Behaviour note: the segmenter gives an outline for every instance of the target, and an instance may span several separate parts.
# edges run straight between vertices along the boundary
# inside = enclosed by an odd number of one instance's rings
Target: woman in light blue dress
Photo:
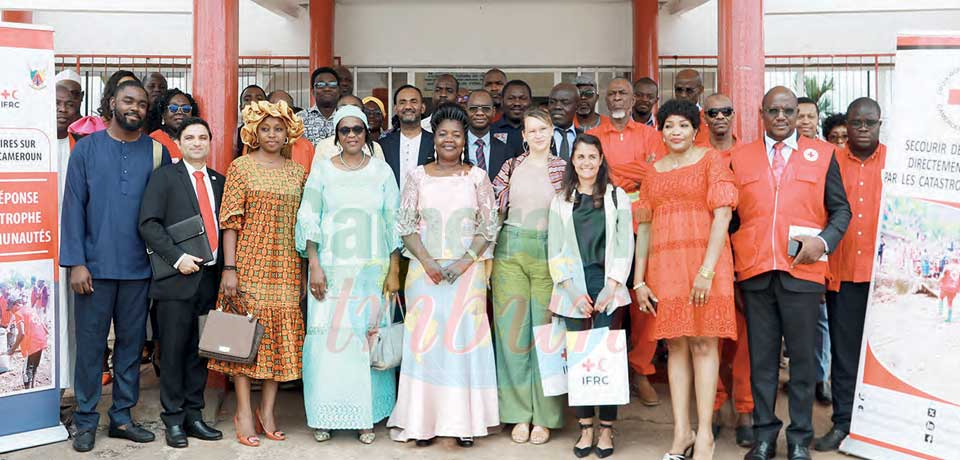
[[[395,218],[399,204],[399,191],[390,167],[381,160],[363,154],[362,147],[370,141],[366,118],[360,108],[345,106],[338,109],[334,116],[339,154],[329,159],[316,158],[305,186],[301,205],[297,216],[296,241],[298,251],[309,259],[309,289],[303,360],[304,401],[308,426],[314,429],[314,436],[318,443],[330,439],[331,430],[360,430],[359,440],[367,445],[374,440],[373,425],[391,414],[395,403],[396,387],[395,369],[379,371],[370,368],[369,337],[379,326],[388,324],[388,301],[399,288],[398,268],[400,239],[396,229]]]

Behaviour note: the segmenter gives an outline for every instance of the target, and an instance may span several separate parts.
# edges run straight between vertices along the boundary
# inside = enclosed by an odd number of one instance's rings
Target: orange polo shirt
[[[658,131],[648,126],[629,119],[623,131],[618,131],[610,118],[604,117],[598,126],[586,133],[599,137],[602,145],[604,156],[608,165],[611,169],[611,179],[615,185],[629,189],[627,193],[639,187],[631,186],[622,174],[618,174],[619,166],[630,164],[652,163],[665,155],[665,150]]]
[[[879,219],[882,190],[882,178],[881,173],[885,165],[886,149],[885,144],[879,144],[876,150],[865,160],[860,160],[846,147],[836,152],[836,157],[852,213],[852,217],[846,233],[836,249],[829,257],[830,277],[827,289],[838,292],[841,282],[870,282],[875,256],[876,235]]]

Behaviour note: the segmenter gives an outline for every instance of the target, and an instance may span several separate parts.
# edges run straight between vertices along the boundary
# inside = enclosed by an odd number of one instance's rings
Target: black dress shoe
[[[197,421],[188,422],[184,425],[187,436],[206,441],[212,441],[221,440],[224,434],[220,431],[211,427],[201,420],[195,420]]]
[[[766,460],[774,458],[776,453],[776,443],[772,441],[757,441],[754,445],[744,456],[744,460]]]
[[[128,440],[139,443],[147,443],[155,440],[155,434],[145,429],[140,425],[136,423],[128,423],[124,429],[115,426],[111,426],[108,432],[108,436],[112,438],[119,438]]]
[[[788,460],[811,460],[811,457],[808,446],[796,445],[788,445]]]
[[[171,425],[166,427],[165,432],[165,439],[168,446],[175,448],[184,448],[188,447],[188,442],[187,435],[182,425]]]
[[[73,441],[73,447],[76,452],[89,452],[95,447],[95,430],[80,430],[75,434]]]
[[[833,427],[828,433],[814,442],[814,450],[822,452],[837,451],[841,443],[844,440],[848,433],[835,427]]]
[[[815,387],[815,395],[816,399],[820,404],[827,405],[832,405],[832,394],[830,386],[828,382],[818,382]]]
[[[433,442],[433,438],[429,439],[420,439],[416,440],[416,446],[421,447],[426,447],[430,446]]]
[[[472,437],[460,437],[462,438],[457,438],[456,442],[460,447],[465,448],[469,448],[474,446],[474,441]]]
[[[748,448],[754,446],[754,434],[752,426],[742,425],[736,428],[736,444],[740,447]]]

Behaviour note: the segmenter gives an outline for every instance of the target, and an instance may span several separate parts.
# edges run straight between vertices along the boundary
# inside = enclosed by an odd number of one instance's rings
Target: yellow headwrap
[[[242,111],[243,126],[240,131],[241,141],[251,149],[255,149],[259,147],[257,132],[259,124],[268,116],[279,118],[283,121],[287,129],[287,146],[292,145],[304,132],[303,122],[284,101],[279,101],[275,104],[265,101],[255,101],[245,106]]]
[[[362,103],[365,104],[368,102],[373,101],[379,108],[382,114],[386,117],[386,112],[384,104],[379,98],[373,96],[369,96],[362,99]]]

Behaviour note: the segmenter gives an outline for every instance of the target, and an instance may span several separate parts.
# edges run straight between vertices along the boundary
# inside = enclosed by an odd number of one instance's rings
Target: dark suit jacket
[[[139,219],[139,231],[147,246],[172,266],[184,253],[173,242],[164,228],[201,213],[193,185],[194,178],[190,176],[186,167],[182,162],[158,168],[152,175],[144,192]],[[215,276],[206,276],[207,282],[205,286],[200,286],[201,274],[210,268],[189,275],[177,275],[161,280],[152,282],[149,294],[151,298],[162,300],[181,300],[188,299],[198,294],[215,298],[223,262],[223,250],[218,251],[217,261],[213,269],[217,271]],[[208,167],[214,198],[214,217],[218,217],[226,179],[223,175]],[[222,232],[218,240],[222,241]]]
[[[489,161],[488,176],[492,183],[504,164],[507,160],[516,156],[516,153],[505,143],[495,138],[491,134],[490,156]]]
[[[383,151],[384,158],[393,171],[398,185],[400,184],[400,136],[402,135],[399,129],[396,129],[378,141]],[[421,136],[419,153],[417,165],[423,165],[433,160],[434,150],[433,134],[422,129]]]
[[[522,133],[522,129],[513,127],[505,118],[502,118],[491,126],[491,130],[492,136],[506,143],[514,157],[524,152]]]
[[[824,189],[824,206],[828,215],[827,225],[819,235],[827,244],[828,254],[836,249],[845,233],[852,216],[841,176],[839,165],[833,152],[831,152],[831,161],[826,175]],[[796,278],[784,271],[769,271],[740,282],[741,288],[749,290],[759,290],[766,289],[773,280],[775,276],[779,276],[780,281],[785,289],[795,292],[825,292],[825,285]],[[732,226],[739,227],[739,216],[735,214],[735,222],[731,222]]]

